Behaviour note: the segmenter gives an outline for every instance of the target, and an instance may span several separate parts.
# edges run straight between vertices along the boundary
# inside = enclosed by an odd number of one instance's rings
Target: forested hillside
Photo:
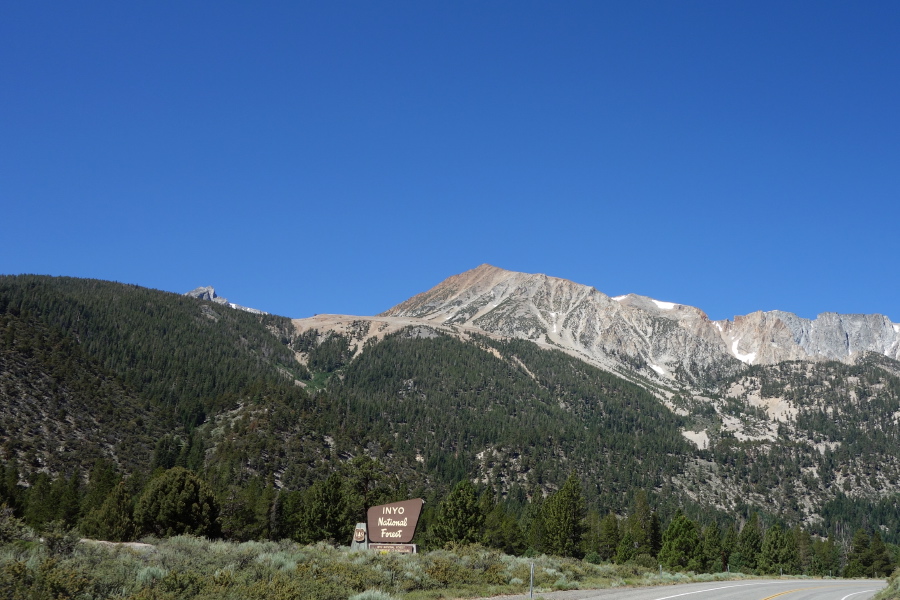
[[[39,529],[58,523],[96,537],[131,539],[146,534],[196,533],[235,539],[349,540],[350,528],[372,503],[414,497],[427,499],[417,542],[428,548],[467,538],[513,553],[544,551],[575,555],[597,554],[602,559],[655,561],[662,550],[662,533],[673,524],[725,540],[759,519],[759,534],[791,530],[796,541],[814,532],[840,546],[839,568],[846,567],[854,531],[896,544],[900,513],[897,496],[899,384],[890,364],[790,363],[746,369],[698,397],[676,392],[667,400],[561,351],[470,332],[459,336],[422,324],[356,343],[371,324],[354,322],[358,337],[311,329],[298,332],[287,318],[252,314],[203,300],[111,282],[34,276],[0,277],[0,456],[4,464],[0,496],[9,517]],[[580,520],[567,539],[551,532],[560,496],[580,498]],[[442,515],[457,500],[480,519],[465,531],[455,531]],[[183,493],[196,494],[197,515],[169,514],[169,500]],[[777,395],[800,407],[781,420],[771,418],[765,401]],[[697,447],[683,433],[703,429],[709,446]]]
[[[591,500],[603,499],[603,507],[621,508],[625,493],[636,488],[652,489],[663,486],[666,474],[676,474],[692,448],[679,432],[684,420],[666,409],[646,391],[558,351],[539,350],[534,344],[518,340],[499,342],[482,336],[469,343],[422,328],[390,335],[352,361],[328,391],[349,404],[349,425],[362,440],[391,440],[390,450],[411,463],[419,459],[429,476],[441,482],[458,481],[476,472],[499,493],[530,497],[560,485],[570,470],[578,471],[591,485]]]

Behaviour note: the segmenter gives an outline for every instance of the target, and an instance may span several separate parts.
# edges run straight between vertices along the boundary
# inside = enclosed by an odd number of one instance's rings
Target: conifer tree
[[[587,511],[587,515],[585,519],[585,532],[583,538],[583,550],[586,555],[596,552],[599,545],[600,533],[600,527],[602,519],[597,510],[592,508]]]
[[[723,571],[729,571],[731,568],[731,558],[736,549],[738,541],[738,535],[734,524],[732,523],[726,532],[721,545],[721,562]]]
[[[654,556],[653,531],[653,514],[648,503],[646,493],[642,490],[638,490],[634,497],[631,511],[625,522],[625,530],[633,549],[623,552],[633,558],[642,555]],[[622,540],[626,539],[623,533]]]
[[[653,511],[651,516],[650,527],[650,554],[654,557],[658,556],[662,545],[662,529],[659,517],[656,511]]]
[[[214,537],[219,533],[219,505],[208,485],[193,473],[181,467],[176,467],[163,473],[150,481],[135,505],[134,517],[140,531],[151,533],[163,537],[185,534]]]
[[[520,523],[528,550],[534,552],[539,552],[543,551],[544,545],[544,526],[543,509],[544,499],[539,495],[534,495],[529,503],[525,506]]]
[[[847,558],[847,564],[844,570],[843,576],[849,578],[869,576],[871,571],[871,563],[870,544],[871,540],[864,529],[859,529],[854,533],[850,552]]]
[[[618,519],[613,512],[609,512],[601,521],[600,528],[599,544],[596,550],[602,559],[609,562],[615,558],[618,545],[620,541],[620,528]]]
[[[496,503],[485,517],[483,542],[486,546],[500,550],[506,554],[515,555],[521,554],[525,550],[524,539],[517,520],[514,515],[510,514],[502,503]]]
[[[339,543],[348,543],[351,537],[353,527],[355,522],[348,513],[346,497],[342,489],[342,479],[339,474],[333,473],[325,479],[317,481],[307,490],[302,495],[300,511],[295,539],[302,543],[311,543],[328,540]]]
[[[810,570],[812,562],[812,540],[809,532],[796,525],[791,532],[795,541],[798,561],[797,570],[797,574],[807,574]]]
[[[269,537],[270,520],[269,515],[273,495],[269,487],[264,487],[259,478],[253,478],[242,487],[231,486],[222,504],[219,517],[223,536],[230,540],[243,541],[263,539]]]
[[[81,504],[81,511],[84,516],[97,509],[103,504],[108,496],[115,488],[119,482],[119,478],[116,473],[113,463],[105,459],[98,459],[93,466],[89,476],[87,489]]]
[[[585,504],[580,481],[574,471],[559,490],[548,498],[544,505],[544,539],[546,552],[560,556],[573,557],[581,555],[581,543],[584,532]]]
[[[54,502],[56,509],[55,520],[61,521],[65,526],[70,528],[75,525],[80,514],[81,491],[80,478],[76,472],[68,478],[60,476],[51,486],[51,493],[54,497]]]
[[[713,522],[704,528],[702,534],[702,564],[701,569],[704,571],[714,573],[725,571],[725,567],[722,563],[722,548],[723,544],[722,539],[721,532],[717,523]]]
[[[451,542],[467,544],[476,543],[481,539],[484,516],[479,509],[478,502],[474,487],[467,479],[458,483],[440,506],[432,532],[433,541],[440,547]]]
[[[872,536],[868,552],[869,556],[866,562],[871,565],[870,577],[886,577],[890,575],[893,570],[894,565],[887,547],[883,541],[879,532],[875,531]]]
[[[822,576],[836,574],[840,571],[840,549],[831,535],[825,540],[816,540],[812,542],[812,547],[811,570],[812,574]]]
[[[615,561],[618,564],[624,564],[630,561],[636,556],[635,551],[635,543],[630,528],[625,527],[616,550]]]
[[[114,487],[101,505],[90,512],[80,523],[81,532],[88,537],[113,542],[125,542],[133,540],[136,534],[136,528],[133,516],[132,499],[123,482]]]
[[[759,553],[761,549],[762,541],[762,535],[760,531],[758,517],[754,512],[749,519],[744,525],[738,537],[737,546],[736,550],[732,556],[732,564],[733,570],[745,572],[752,572],[757,568]]]
[[[0,478],[0,505],[5,505],[17,514],[21,514],[21,512],[25,491],[23,487],[19,485],[19,471],[18,464],[14,459],[5,464],[2,473],[2,478]]]
[[[758,570],[765,574],[794,574],[798,569],[798,559],[795,539],[791,531],[785,531],[778,523],[768,529],[764,535],[758,562]]]
[[[697,525],[679,510],[663,534],[662,539],[662,547],[659,554],[659,562],[666,568],[678,571],[702,571],[702,548]]]
[[[24,519],[28,525],[38,528],[54,520],[57,514],[56,496],[51,493],[51,481],[48,474],[41,472],[36,475],[31,486],[27,492]]]
[[[389,474],[382,463],[364,454],[359,454],[344,466],[345,488],[350,519],[360,522],[365,520],[368,509],[373,506],[389,502],[392,491]]]

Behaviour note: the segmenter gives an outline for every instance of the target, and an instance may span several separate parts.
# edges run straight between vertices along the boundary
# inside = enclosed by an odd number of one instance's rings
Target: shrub
[[[79,541],[79,536],[73,531],[69,529],[60,521],[54,521],[47,524],[43,533],[43,541],[49,553],[53,555],[70,555]]]
[[[395,597],[379,590],[371,589],[352,596],[347,600],[396,600]]]
[[[167,570],[157,566],[149,566],[141,568],[137,573],[136,580],[142,586],[152,586],[155,582],[164,578],[168,574]]]

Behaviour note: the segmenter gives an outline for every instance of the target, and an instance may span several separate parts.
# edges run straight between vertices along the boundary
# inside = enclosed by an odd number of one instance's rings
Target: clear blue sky
[[[761,310],[784,309],[810,318],[823,311],[881,313],[899,322],[900,185],[900,2],[531,1],[417,2],[4,2],[0,7],[0,274],[35,273],[108,279],[178,292],[209,284],[234,302],[297,318],[319,313],[376,314],[452,275],[482,264],[567,278],[613,295],[632,292],[700,307],[715,319]]]

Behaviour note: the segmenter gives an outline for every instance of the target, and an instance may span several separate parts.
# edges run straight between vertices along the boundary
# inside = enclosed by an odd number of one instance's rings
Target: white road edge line
[[[749,586],[770,585],[781,583],[784,583],[779,581],[780,582],[771,582],[749,583],[733,585],[694,591],[690,592],[686,592],[674,595],[658,598],[653,600],[666,600],[682,596],[702,593],[724,589]]]
[[[841,600],[845,600],[851,596],[863,593],[872,592],[877,591],[875,590],[865,590],[863,591],[857,592],[849,594],[841,599]]]

